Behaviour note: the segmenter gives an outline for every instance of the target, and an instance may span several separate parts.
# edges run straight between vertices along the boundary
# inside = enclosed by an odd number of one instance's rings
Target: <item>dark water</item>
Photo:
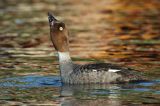
[[[18,105],[26,104],[35,105],[37,104],[52,105],[71,106],[91,106],[89,105],[96,106],[107,106],[105,105],[114,106],[130,105],[133,106],[144,106],[148,105],[155,106],[159,106],[160,104],[160,80],[154,80],[147,82],[135,83],[125,84],[121,84],[91,85],[62,85],[59,76],[45,76],[31,75],[29,76],[19,76],[0,79],[0,103],[3,104],[9,105],[14,104],[20,104]]]

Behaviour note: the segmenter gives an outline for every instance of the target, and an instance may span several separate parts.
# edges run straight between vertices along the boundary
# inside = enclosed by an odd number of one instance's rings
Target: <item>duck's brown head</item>
[[[50,28],[50,32],[51,40],[55,48],[58,52],[65,52],[69,51],[68,42],[68,31],[65,24],[62,22],[57,20],[54,16],[49,13],[48,12],[48,17]]]

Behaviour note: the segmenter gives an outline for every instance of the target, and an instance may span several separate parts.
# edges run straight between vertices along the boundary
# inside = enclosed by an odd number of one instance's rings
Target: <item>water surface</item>
[[[0,79],[0,103],[3,104],[5,103],[6,105],[13,104],[27,104],[25,103],[32,105],[38,104],[51,105],[60,104],[63,106],[76,106],[74,105],[83,106],[87,106],[91,105],[96,106],[101,106],[108,105],[112,106],[133,105],[137,106],[138,105],[144,106],[147,105],[160,105],[160,80],[155,80],[147,82],[136,83],[124,84],[107,84],[75,85],[66,85],[61,83],[60,78],[59,76],[43,76],[33,75],[30,75],[26,76],[20,76],[5,78]]]
[[[103,106],[107,105],[112,106],[120,106],[125,105],[138,106],[159,106],[160,96],[160,51],[160,0],[102,0],[83,1],[71,0],[29,0],[25,1],[15,0],[0,0],[0,18],[1,22],[0,31],[0,103],[8,105],[39,104],[55,105],[86,106],[92,105],[95,106]],[[74,86],[70,86],[62,85],[59,76],[58,62],[49,36],[49,29],[47,17],[47,13],[48,11],[52,12],[59,19],[64,21],[70,29],[70,50],[72,58],[76,63],[83,64],[91,62],[108,62],[136,69],[145,73],[152,81],[143,83],[126,84],[100,85]]]

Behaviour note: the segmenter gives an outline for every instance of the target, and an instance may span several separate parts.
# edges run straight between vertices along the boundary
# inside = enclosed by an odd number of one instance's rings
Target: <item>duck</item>
[[[90,63],[82,65],[80,64],[75,64],[72,60],[70,56],[69,49],[69,32],[67,26],[64,22],[61,21],[56,19],[49,11],[48,14],[48,18],[50,30],[50,38],[56,51],[58,55],[59,63],[60,74],[61,82],[65,84],[103,84],[118,83],[122,83],[137,82],[146,81],[147,79],[140,71],[132,69],[127,67],[123,67],[115,64],[107,63]]]

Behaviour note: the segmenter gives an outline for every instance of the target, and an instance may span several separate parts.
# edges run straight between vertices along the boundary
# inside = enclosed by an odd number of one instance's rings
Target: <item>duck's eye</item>
[[[62,31],[63,29],[63,27],[59,27],[59,30]]]
[[[49,18],[49,22],[52,22],[52,19]]]

